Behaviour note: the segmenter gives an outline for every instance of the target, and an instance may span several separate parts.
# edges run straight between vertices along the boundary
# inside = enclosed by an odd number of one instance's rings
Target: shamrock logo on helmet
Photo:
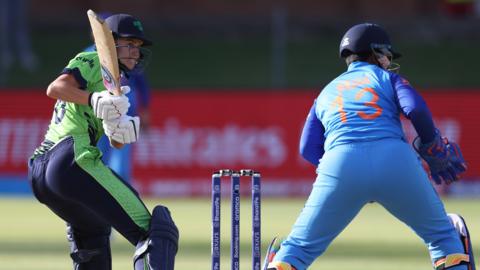
[[[143,27],[140,21],[136,20],[133,22],[133,25],[138,29],[143,32]]]

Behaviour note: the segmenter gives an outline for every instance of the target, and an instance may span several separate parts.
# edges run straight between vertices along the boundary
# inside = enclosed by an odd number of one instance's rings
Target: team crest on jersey
[[[345,37],[342,41],[341,43],[341,47],[342,47],[346,46],[350,44],[349,37]]]

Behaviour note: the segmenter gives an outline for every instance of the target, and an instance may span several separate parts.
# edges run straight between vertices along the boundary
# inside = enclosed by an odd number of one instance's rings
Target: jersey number
[[[55,103],[54,114],[55,124],[59,124],[61,122],[65,115],[66,107],[66,102],[61,100],[57,100],[56,105]]]
[[[357,111],[356,114],[361,118],[367,120],[371,120],[375,119],[381,115],[383,110],[377,103],[379,99],[378,95],[374,89],[369,87],[364,87],[359,89],[357,88],[353,88],[345,87],[345,85],[341,85],[338,89],[338,94],[334,100],[333,99],[332,106],[338,107],[338,111],[340,115],[341,120],[344,124],[347,120],[347,115],[344,109],[343,102],[343,91],[348,90],[359,90],[355,95],[355,100],[360,100],[366,93],[370,93],[372,96],[372,100],[362,103],[366,106],[375,109],[374,113],[368,114],[363,111]]]

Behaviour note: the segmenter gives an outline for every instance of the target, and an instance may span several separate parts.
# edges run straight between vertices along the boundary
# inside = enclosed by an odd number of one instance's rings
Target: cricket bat
[[[88,10],[87,13],[94,39],[99,59],[103,81],[103,83],[108,91],[118,96],[122,95],[120,88],[120,73],[119,68],[116,48],[112,33],[105,21],[98,16],[93,10]]]
[[[120,73],[116,48],[112,32],[104,21],[92,10],[88,10],[87,13],[94,39],[99,59],[103,83],[107,90],[117,96],[121,96],[122,94],[120,87]],[[111,145],[119,150],[124,145],[115,141],[114,141],[109,138]]]

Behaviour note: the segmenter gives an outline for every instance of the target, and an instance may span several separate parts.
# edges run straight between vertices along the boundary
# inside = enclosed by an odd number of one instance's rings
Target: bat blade
[[[87,13],[91,28],[93,34],[101,68],[103,82],[106,88],[115,95],[122,95],[120,88],[120,73],[119,68],[116,48],[112,32],[104,21],[92,10],[88,10]]]

